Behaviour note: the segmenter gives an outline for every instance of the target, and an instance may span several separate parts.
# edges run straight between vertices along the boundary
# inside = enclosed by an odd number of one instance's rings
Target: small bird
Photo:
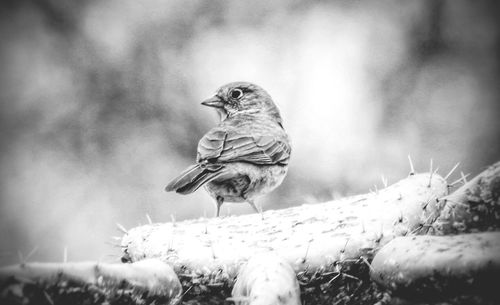
[[[208,192],[216,200],[216,216],[219,217],[221,205],[225,202],[248,202],[256,212],[259,212],[254,202],[254,198],[272,191],[281,184],[287,172],[291,149],[289,138],[283,127],[282,119],[279,110],[268,93],[260,87],[254,84],[246,82],[233,82],[220,87],[214,96],[202,102],[203,105],[215,108],[220,116],[220,123],[204,135],[198,143],[196,163],[188,168],[166,186],[166,192],[175,191],[181,194],[190,194],[203,185]]]

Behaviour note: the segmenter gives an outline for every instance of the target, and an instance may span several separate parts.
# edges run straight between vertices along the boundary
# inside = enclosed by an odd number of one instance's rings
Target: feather
[[[208,132],[200,141],[198,147],[198,163],[207,160],[217,163],[240,162],[247,162],[260,165],[288,164],[288,160],[290,155],[290,147],[287,141],[285,133],[281,133],[276,136],[271,135],[257,136],[252,135],[251,132],[243,133],[243,128],[237,128],[231,125],[227,126],[220,125]]]
[[[215,178],[224,172],[223,170],[223,166],[219,164],[197,164],[188,168],[166,186],[165,190],[168,192],[173,191],[183,194],[188,194],[193,192],[197,190],[200,186],[209,181]]]

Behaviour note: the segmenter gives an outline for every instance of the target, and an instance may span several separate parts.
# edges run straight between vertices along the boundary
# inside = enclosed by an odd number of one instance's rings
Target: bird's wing
[[[255,164],[267,165],[280,164],[288,164],[291,149],[287,140],[276,136],[268,135],[259,135],[243,134],[236,131],[238,130],[225,129],[217,127],[207,133],[200,141],[198,145],[198,162],[206,160],[219,163],[234,162],[247,162]]]

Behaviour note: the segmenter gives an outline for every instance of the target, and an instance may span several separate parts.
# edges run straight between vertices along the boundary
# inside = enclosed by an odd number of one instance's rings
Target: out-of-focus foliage
[[[252,81],[267,89],[280,107],[294,146],[289,175],[279,189],[260,200],[266,210],[367,191],[376,184],[381,188],[381,174],[392,182],[408,174],[407,154],[411,154],[418,171],[427,171],[431,157],[444,174],[459,160],[464,172],[476,173],[500,157],[499,130],[500,22],[496,15],[498,4],[494,1],[260,1],[186,1],[130,0],[96,1],[35,0],[31,1],[4,1],[0,10],[1,109],[0,264],[17,261],[17,249],[25,254],[37,245],[36,260],[61,260],[66,246],[70,260],[116,258],[118,251],[105,243],[111,235],[120,235],[115,229],[115,221],[129,227],[146,222],[146,212],[155,222],[213,215],[213,202],[202,190],[188,197],[164,192],[166,183],[194,161],[198,138],[218,122],[216,114],[199,104],[224,83],[237,80]],[[223,214],[250,213],[248,205],[232,205]]]

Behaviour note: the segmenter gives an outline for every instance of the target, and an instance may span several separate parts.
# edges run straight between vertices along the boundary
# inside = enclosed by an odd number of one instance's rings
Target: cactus
[[[348,286],[347,294],[359,288],[375,289],[366,283],[369,279],[369,262],[380,247],[396,237],[408,235],[419,228],[432,225],[430,221],[439,215],[437,199],[447,195],[447,182],[437,174],[412,174],[408,178],[386,188],[367,194],[319,204],[310,204],[286,209],[265,211],[261,215],[257,214],[219,218],[203,218],[174,223],[152,224],[130,229],[123,238],[124,260],[134,262],[146,258],[157,258],[171,265],[180,277],[185,289],[190,289],[185,298],[201,299],[215,293],[210,287],[222,287],[217,291],[220,303],[228,298],[239,272],[248,260],[256,256],[271,253],[277,256],[295,272],[304,292],[303,299],[319,302],[316,296],[329,287]],[[331,293],[325,302],[338,300],[343,295]],[[294,287],[287,287],[290,292]]]
[[[205,218],[169,223],[152,223],[127,230],[122,227],[123,261],[131,264],[114,265],[90,263],[25,264],[0,268],[0,289],[2,298],[14,304],[65,304],[70,295],[72,303],[139,304],[176,304],[183,298],[183,304],[215,304],[282,305],[347,303],[360,304],[384,304],[406,295],[430,302],[449,301],[456,304],[495,304],[499,302],[491,278],[500,276],[499,233],[489,231],[499,230],[500,163],[495,164],[467,183],[465,175],[451,184],[446,181],[458,165],[443,179],[431,165],[429,174],[416,174],[410,158],[411,171],[408,177],[390,186],[383,179],[385,187],[366,194],[318,204],[312,204],[248,215],[209,219]],[[449,189],[461,183],[461,187],[449,195]]]
[[[494,280],[500,271],[500,232],[484,232],[449,236],[426,236],[399,237],[390,242],[377,253],[372,263],[372,278],[379,283],[395,291],[418,298],[439,298],[443,299],[456,295],[458,291],[462,294],[478,293],[492,296],[497,293],[498,283]]]
[[[7,304],[163,304],[167,305],[176,304],[180,301],[182,290],[177,276],[167,264],[155,259],[147,259],[131,264],[118,264],[87,262],[69,263],[26,263],[0,268],[0,279],[1,297]]]

